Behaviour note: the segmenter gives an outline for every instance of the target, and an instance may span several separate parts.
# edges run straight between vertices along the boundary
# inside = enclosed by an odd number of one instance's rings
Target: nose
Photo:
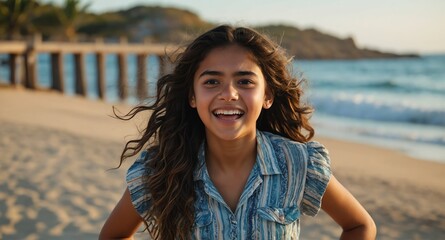
[[[226,101],[234,101],[238,100],[238,92],[231,82],[230,83],[223,84],[225,85],[221,88],[221,91],[219,95],[220,99]]]

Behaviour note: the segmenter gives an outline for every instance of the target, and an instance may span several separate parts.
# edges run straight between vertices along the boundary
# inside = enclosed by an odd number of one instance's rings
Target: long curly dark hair
[[[196,110],[189,105],[189,100],[193,93],[193,87],[194,75],[200,63],[213,48],[236,44],[245,48],[250,52],[261,69],[265,78],[267,87],[274,96],[274,103],[270,109],[264,109],[256,123],[259,130],[271,132],[299,142],[307,142],[313,137],[314,131],[308,120],[312,111],[311,107],[303,105],[300,100],[302,93],[301,81],[292,76],[288,68],[290,59],[286,57],[284,50],[268,38],[249,28],[235,28],[225,25],[210,30],[197,38],[175,57],[175,66],[172,73],[162,76],[157,83],[157,93],[155,101],[149,104],[136,106],[126,115],[118,117],[124,120],[130,120],[139,113],[145,111],[151,111],[148,123],[140,138],[127,142],[121,156],[120,165],[127,158],[138,154],[141,150],[146,149],[150,152],[146,165],[149,172],[145,182],[149,195],[151,206],[144,221],[152,237],[156,239],[189,239],[194,221],[194,193],[193,172],[196,166],[198,150],[205,139],[205,128]]]

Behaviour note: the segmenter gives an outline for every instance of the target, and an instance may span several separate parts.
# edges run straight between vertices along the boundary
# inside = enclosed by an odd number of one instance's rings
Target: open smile
[[[240,118],[244,115],[244,111],[238,110],[239,109],[228,110],[218,109],[214,111],[213,110],[213,115],[218,118],[220,119],[227,120],[235,120]]]

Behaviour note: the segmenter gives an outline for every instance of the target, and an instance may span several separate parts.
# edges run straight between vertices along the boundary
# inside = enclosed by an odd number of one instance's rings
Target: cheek
[[[257,92],[252,96],[254,104],[259,106],[263,104],[266,98],[266,95],[264,91],[261,91]]]
[[[210,103],[215,97],[217,93],[216,94],[216,90],[212,90],[203,88],[195,87],[194,90],[194,97],[196,104],[197,105],[210,104]]]
[[[195,92],[194,103],[195,107],[197,111],[200,116],[209,110],[211,101],[211,97],[207,94],[203,92]]]

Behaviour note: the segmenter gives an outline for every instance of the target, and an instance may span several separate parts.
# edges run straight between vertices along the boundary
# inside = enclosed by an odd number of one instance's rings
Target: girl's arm
[[[352,195],[347,189],[343,187],[339,181],[332,175],[325,193],[322,199],[322,209],[328,214],[342,227],[343,231],[340,239],[346,240],[349,239],[361,240],[376,239],[376,227],[374,221],[368,213],[363,207]]]
[[[121,199],[116,206],[106,221],[99,235],[99,239],[132,239],[133,234],[136,232],[143,220],[136,211],[131,201],[130,194],[127,188]]]

